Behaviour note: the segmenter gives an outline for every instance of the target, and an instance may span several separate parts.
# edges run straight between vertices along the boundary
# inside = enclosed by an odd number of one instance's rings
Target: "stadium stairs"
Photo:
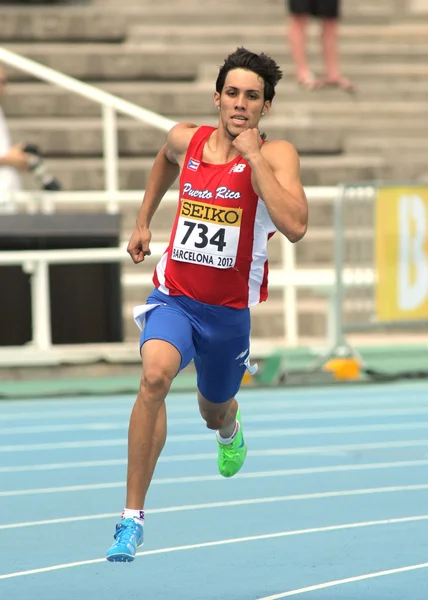
[[[376,180],[427,181],[428,119],[426,100],[428,93],[428,1],[418,0],[344,0],[340,47],[342,71],[358,85],[358,94],[350,95],[334,88],[310,92],[300,89],[293,79],[293,67],[285,35],[287,17],[283,1],[227,0],[188,1],[146,0],[84,0],[80,2],[30,6],[0,5],[0,45],[171,118],[199,123],[215,123],[213,96],[215,78],[224,57],[240,45],[272,55],[285,71],[271,112],[262,125],[270,139],[286,138],[296,145],[301,157],[302,180],[305,186],[333,186],[341,182]],[[95,190],[103,188],[101,107],[80,97],[34,79],[31,75],[8,67],[10,84],[3,104],[14,140],[39,144],[49,167],[68,190]],[[165,139],[164,133],[124,117],[119,117],[120,183],[122,189],[143,189],[156,152]],[[297,265],[304,268],[331,267],[333,263],[332,201],[328,200],[310,206],[310,226],[306,238],[297,245]],[[320,344],[326,336],[326,299],[313,292],[298,291],[299,327],[302,344]],[[279,292],[273,291],[270,302],[253,310],[253,337],[271,340],[272,344],[283,342],[282,302]],[[125,340],[135,340],[137,333],[131,317],[132,306],[145,300],[146,288],[124,287],[124,310]],[[309,55],[314,72],[321,75],[322,67],[318,25],[312,21],[309,32]],[[172,205],[162,206],[154,222],[154,241],[165,241],[173,215]],[[127,241],[133,225],[136,209],[123,210],[122,239]],[[273,267],[280,262],[279,239],[272,238],[270,256]],[[132,273],[141,268],[127,263],[123,272]],[[27,189],[34,188],[35,182],[29,175],[25,181]]]

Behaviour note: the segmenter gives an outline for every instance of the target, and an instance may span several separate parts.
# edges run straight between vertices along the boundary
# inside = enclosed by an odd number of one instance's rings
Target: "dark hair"
[[[271,101],[275,95],[275,86],[282,77],[282,72],[276,62],[270,57],[263,53],[257,54],[250,51],[243,47],[240,47],[226,58],[223,65],[220,69],[216,82],[216,91],[220,94],[222,92],[228,71],[239,68],[248,70],[255,73],[264,80],[264,101]]]

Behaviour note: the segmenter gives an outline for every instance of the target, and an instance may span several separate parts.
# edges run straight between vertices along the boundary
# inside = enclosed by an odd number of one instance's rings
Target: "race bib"
[[[231,268],[235,265],[240,234],[242,208],[236,208],[217,206],[186,199],[182,201],[178,223],[172,250],[171,258],[178,261],[204,265],[222,269]]]

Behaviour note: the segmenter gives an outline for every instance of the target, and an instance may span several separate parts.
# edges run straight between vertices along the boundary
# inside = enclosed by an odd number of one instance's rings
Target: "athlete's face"
[[[235,138],[243,131],[250,128],[257,128],[261,117],[268,112],[271,104],[269,101],[264,102],[264,81],[254,72],[239,68],[232,70],[227,74],[224,86],[220,95],[217,91],[214,98],[216,106],[220,109],[220,121],[227,133],[231,138]]]

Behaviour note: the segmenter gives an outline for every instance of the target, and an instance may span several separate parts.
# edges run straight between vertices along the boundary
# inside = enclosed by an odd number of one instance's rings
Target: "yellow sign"
[[[194,201],[192,200],[182,199],[182,203],[179,216],[197,219],[199,221],[210,222],[227,226],[233,226],[240,227],[242,215],[242,208],[231,208]]]
[[[420,319],[428,319],[428,187],[385,187],[378,190],[376,202],[376,264],[377,274],[376,299],[377,317],[379,321],[400,321]]]

